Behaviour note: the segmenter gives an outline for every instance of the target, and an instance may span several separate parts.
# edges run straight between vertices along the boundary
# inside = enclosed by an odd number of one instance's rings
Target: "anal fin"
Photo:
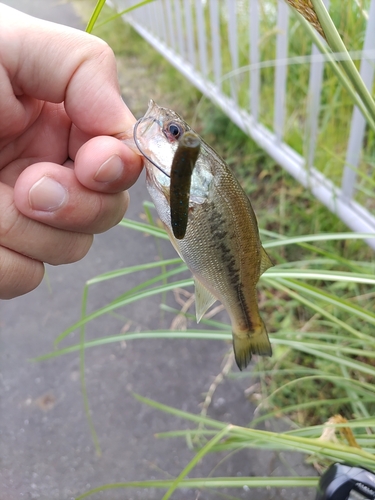
[[[217,300],[212,294],[201,282],[194,278],[195,284],[195,295],[196,313],[196,317],[198,324],[206,312]]]

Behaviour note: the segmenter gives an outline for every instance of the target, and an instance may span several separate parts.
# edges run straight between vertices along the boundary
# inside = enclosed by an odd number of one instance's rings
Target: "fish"
[[[191,131],[186,131],[178,141],[178,146],[173,158],[170,175],[170,184],[169,193],[170,197],[171,225],[174,237],[178,239],[183,239],[185,235],[188,221],[189,204],[191,181],[192,173],[200,152],[200,139],[198,135]]]
[[[261,244],[256,216],[249,199],[225,162],[210,146],[200,139],[200,152],[191,175],[191,181],[186,232],[182,239],[175,238],[171,220],[171,169],[183,135],[194,131],[175,111],[159,106],[151,99],[147,112],[134,127],[134,142],[144,158],[146,170],[146,184],[151,197],[172,244],[193,275],[195,286],[196,318],[198,323],[208,309],[218,300],[223,304],[231,319],[234,355],[238,367],[241,371],[248,366],[253,354],[271,356],[272,350],[267,331],[259,311],[256,286],[262,273],[274,265]]]

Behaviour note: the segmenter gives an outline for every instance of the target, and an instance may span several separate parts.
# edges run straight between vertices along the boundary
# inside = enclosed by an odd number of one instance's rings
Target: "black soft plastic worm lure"
[[[170,175],[170,198],[171,220],[171,225],[175,238],[179,239],[183,239],[185,235],[188,221],[189,203],[191,180],[192,174],[199,155],[201,142],[199,137],[193,131],[186,131],[179,140],[178,147],[174,155]]]

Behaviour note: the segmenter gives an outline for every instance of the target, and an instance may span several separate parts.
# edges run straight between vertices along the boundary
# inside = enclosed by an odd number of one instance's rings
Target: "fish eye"
[[[183,136],[184,131],[181,126],[177,124],[174,122],[170,122],[167,126],[167,132],[168,136],[172,139],[179,139],[182,134]]]

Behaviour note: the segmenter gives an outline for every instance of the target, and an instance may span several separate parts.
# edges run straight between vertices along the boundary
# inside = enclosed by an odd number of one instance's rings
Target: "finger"
[[[15,205],[13,197],[13,189],[7,185],[0,184],[0,246],[8,248],[10,250],[39,261],[55,265],[74,262],[84,257],[90,248],[93,239],[92,235],[83,234],[76,232],[65,231],[48,226],[27,217],[20,212]]]
[[[43,108],[40,113],[37,120],[30,125],[25,116],[25,122],[22,126],[21,134],[16,137],[6,138],[7,132],[9,128],[8,124],[0,120],[0,136],[6,137],[2,140],[0,138],[0,181],[13,186],[17,178],[21,171],[30,165],[42,161],[47,161],[62,164],[68,157],[68,147],[71,128],[71,122],[66,113],[63,104],[44,103]]]
[[[11,108],[13,123],[22,118],[27,104],[17,96],[27,95],[42,100],[56,103],[64,101],[66,112],[79,129],[91,135],[115,135],[130,127],[136,121],[120,96],[115,58],[112,51],[107,44],[100,39],[74,29],[33,18],[4,5],[0,4],[0,60],[5,69],[0,77],[8,76],[7,84],[2,86],[2,105],[0,115],[4,119]]]
[[[142,163],[141,157],[136,155],[126,146],[120,141],[111,137],[96,137],[85,143],[79,150],[75,158],[75,173],[80,183],[91,190],[109,193],[114,193],[122,191],[132,186],[137,179],[141,171]]]
[[[42,263],[38,261],[17,253],[4,247],[0,247],[0,298],[1,300],[13,298],[27,293],[36,288],[42,280],[44,275],[44,267]]]
[[[65,167],[46,162],[32,165],[21,173],[14,187],[14,198],[15,204],[19,211],[30,219],[44,223],[56,228],[90,234],[100,233],[116,225],[122,218],[128,206],[129,197],[126,191],[115,194],[98,193],[86,188],[78,181],[74,171]]]

